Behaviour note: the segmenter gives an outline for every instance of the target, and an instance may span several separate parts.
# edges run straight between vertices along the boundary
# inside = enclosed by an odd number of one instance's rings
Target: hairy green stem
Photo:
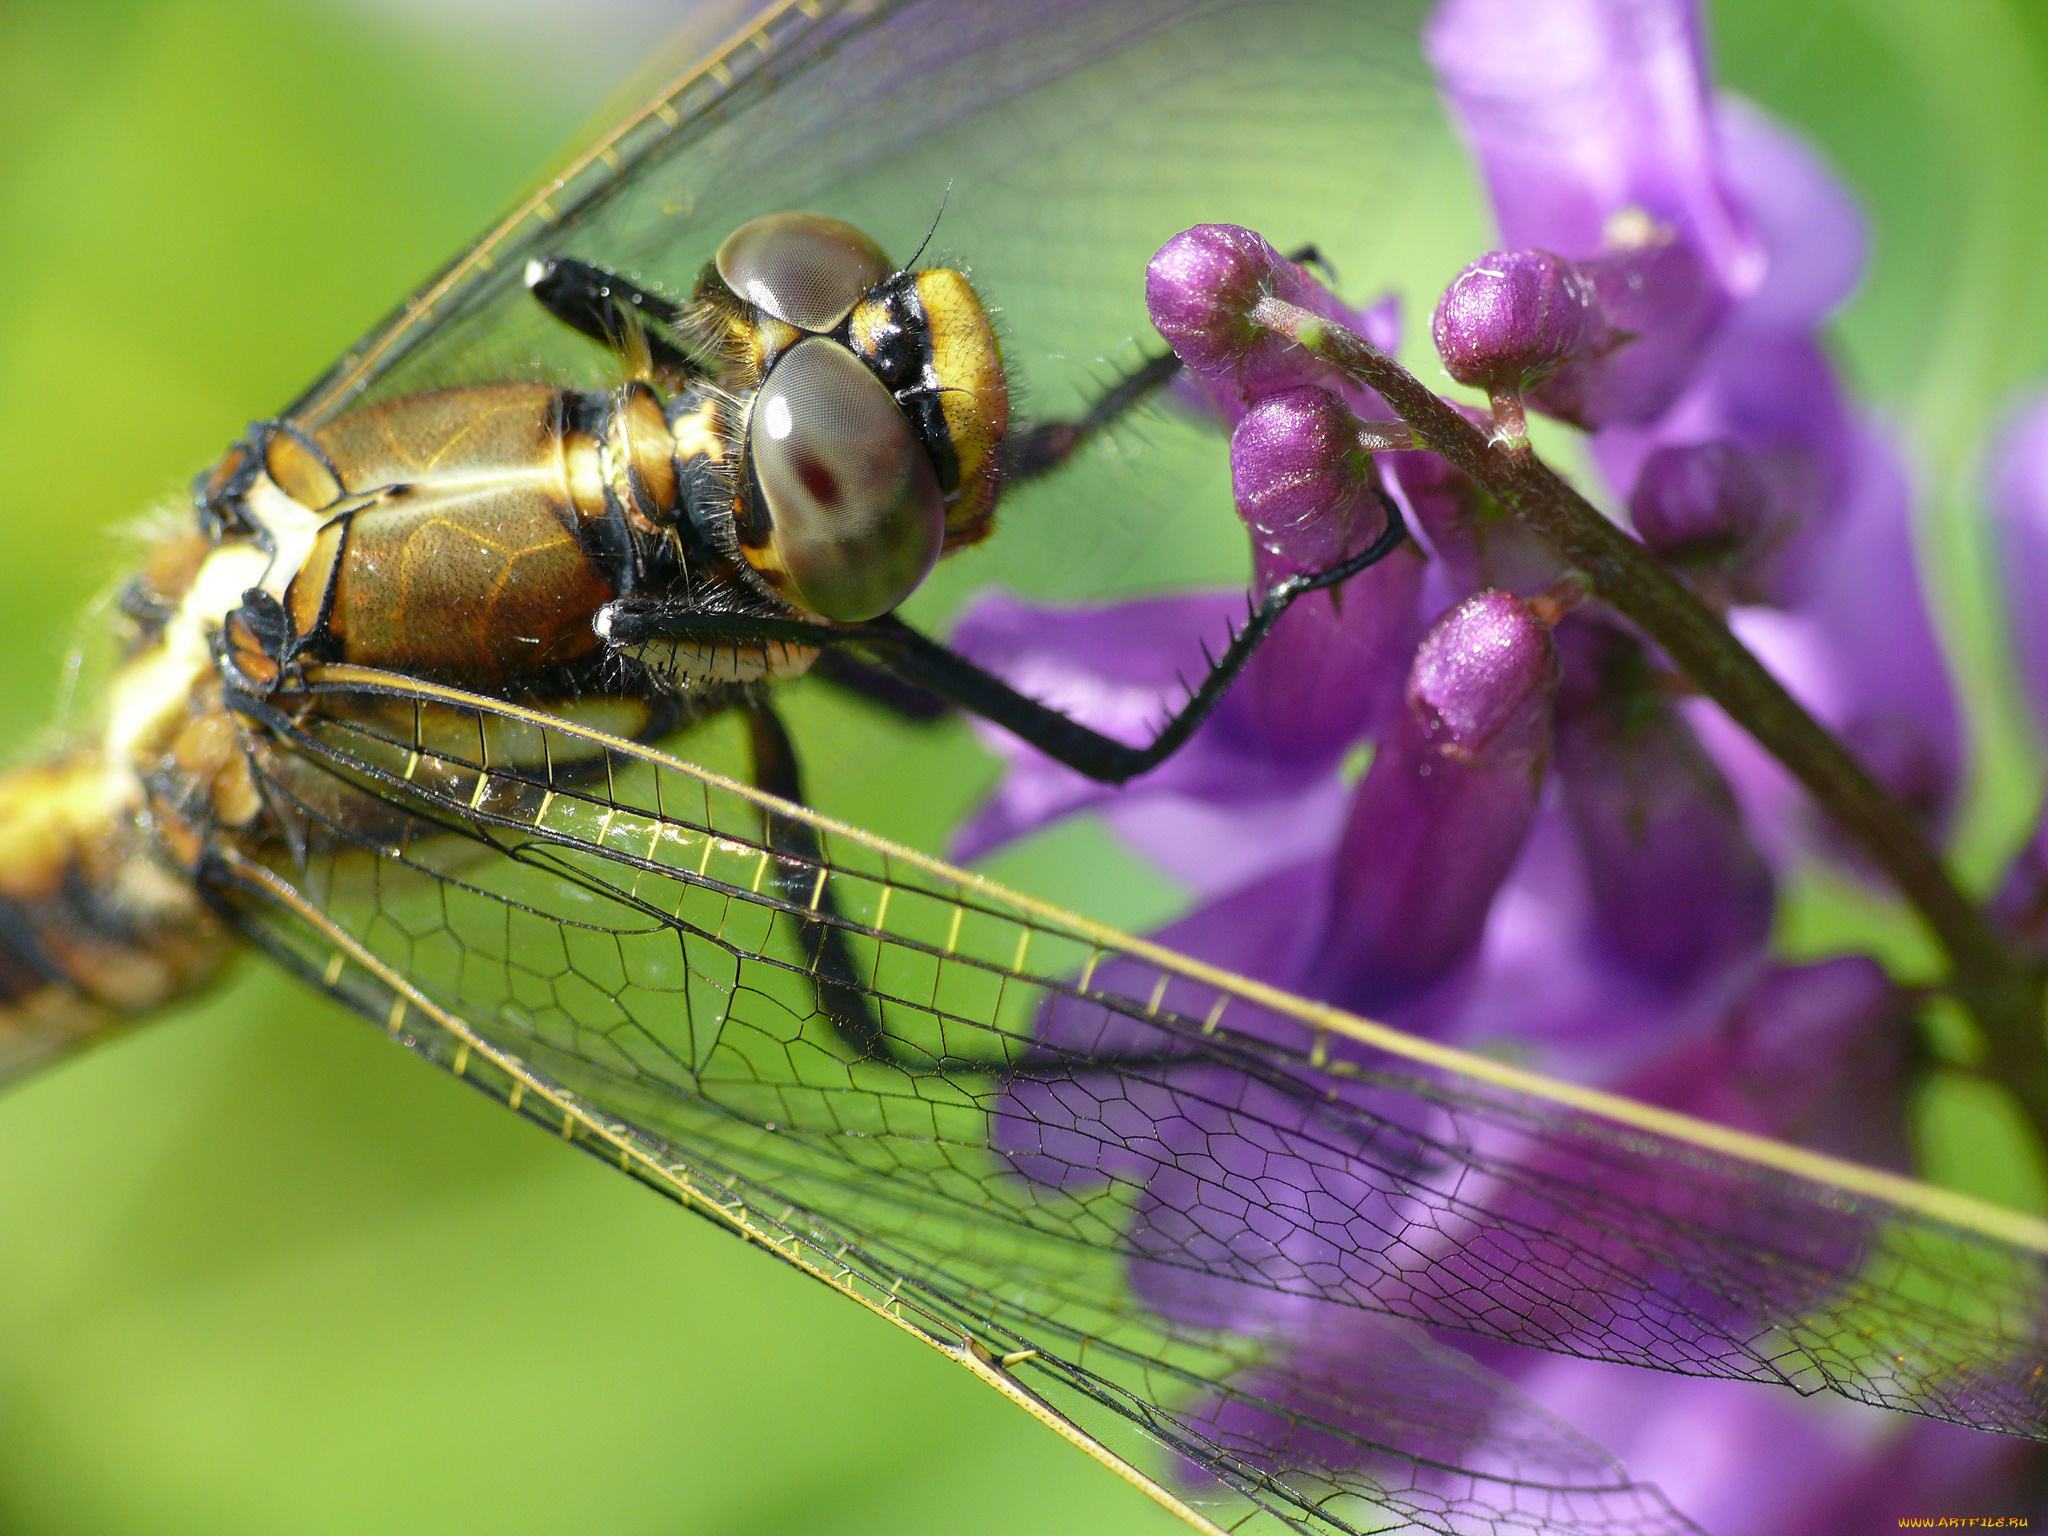
[[[1693,592],[1532,453],[1500,446],[1386,354],[1348,329],[1268,296],[1250,312],[1254,322],[1299,344],[1383,397],[1424,446],[1466,473],[1561,552],[1595,595],[1636,624],[1688,677],[1781,762],[1892,882],[1930,928],[1952,967],[1951,989],[1984,1030],[1993,1073],[2016,1095],[2038,1134],[2048,1141],[2048,1036],[2043,1027],[2043,970],[2017,952],[1958,886],[1908,810],[1877,782],[1835,736],[1817,722]]]

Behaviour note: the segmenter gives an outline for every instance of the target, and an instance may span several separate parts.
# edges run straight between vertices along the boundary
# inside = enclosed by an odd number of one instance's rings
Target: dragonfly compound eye
[[[865,294],[895,270],[872,238],[841,220],[805,212],[785,212],[754,219],[731,232],[714,257],[718,274],[735,294],[765,313],[804,331],[830,332]]]
[[[938,558],[945,533],[945,507],[930,458],[891,393],[853,354],[831,340],[813,337],[800,342],[778,361],[755,397],[747,430],[751,503],[741,521],[741,542],[749,560],[794,601],[828,619],[854,623],[890,611],[918,586]]]

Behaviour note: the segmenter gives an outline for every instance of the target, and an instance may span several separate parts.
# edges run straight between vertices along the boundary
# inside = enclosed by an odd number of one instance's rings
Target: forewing
[[[1223,211],[1352,264],[1355,282],[1388,281],[1379,253],[1411,181],[1441,172],[1402,151],[1438,114],[1418,53],[1421,0],[1328,5],[1229,0],[737,0],[694,22],[689,44],[608,126],[367,337],[289,411],[312,424],[363,400],[438,385],[527,376],[590,386],[616,383],[616,365],[548,319],[522,289],[529,259],[563,253],[614,268],[680,299],[730,230],[764,213],[803,207],[849,219],[907,261],[945,209],[923,261],[961,261],[999,314],[1006,356],[1041,412],[1087,394],[1105,358],[1150,333],[1141,298],[1146,260],[1175,230]]]
[[[1412,1325],[1427,1324],[1624,1363],[1818,1389],[2019,1434],[2043,1435],[2043,1241],[2039,1227],[1913,1185],[1542,1083],[1210,970],[758,794],[661,753],[517,707],[360,672],[326,669],[308,697],[278,703],[260,756],[273,808],[303,836],[304,863],[272,870],[224,864],[222,887],[256,937],[426,1055],[904,1324],[1183,1497],[1209,1490],[1230,1519],[1246,1497],[1301,1529],[1369,1528],[1391,1515],[1443,1531],[1668,1529],[1675,1518],[1603,1457]],[[820,1000],[838,991],[862,995],[895,1060],[864,1059]],[[1134,1432],[1167,1444],[1195,1471],[1181,1479],[1127,1443]],[[831,944],[852,964],[819,984]],[[1277,1341],[1313,1338],[1301,1359]]]

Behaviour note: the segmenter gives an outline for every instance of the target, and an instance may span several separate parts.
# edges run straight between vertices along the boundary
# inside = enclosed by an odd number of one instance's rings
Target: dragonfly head
[[[964,274],[949,269],[897,270],[871,238],[841,220],[793,211],[752,220],[724,240],[699,291],[744,338],[759,375],[745,426],[745,472],[736,521],[742,553],[767,581],[803,607],[828,619],[855,622],[892,610],[920,584],[941,552],[975,542],[987,533],[997,493],[998,450],[1008,423],[1008,391],[997,340],[985,309]],[[720,287],[738,304],[720,304]]]

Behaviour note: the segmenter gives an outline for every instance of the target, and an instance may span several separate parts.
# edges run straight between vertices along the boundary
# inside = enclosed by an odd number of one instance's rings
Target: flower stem
[[[1853,755],[1803,708],[1694,593],[1536,456],[1491,445],[1484,433],[1381,350],[1348,329],[1269,296],[1251,310],[1252,321],[1293,341],[1381,395],[1412,430],[1418,442],[1466,473],[1553,545],[1582,576],[1593,594],[1635,623],[1685,674],[1786,767],[1895,885],[1930,928],[1952,967],[1951,989],[1986,1034],[1991,1071],[2014,1093],[2038,1134],[2048,1141],[2048,1037],[2043,1028],[2044,971],[2013,948],[1956,883],[1908,810],[1874,780]]]

